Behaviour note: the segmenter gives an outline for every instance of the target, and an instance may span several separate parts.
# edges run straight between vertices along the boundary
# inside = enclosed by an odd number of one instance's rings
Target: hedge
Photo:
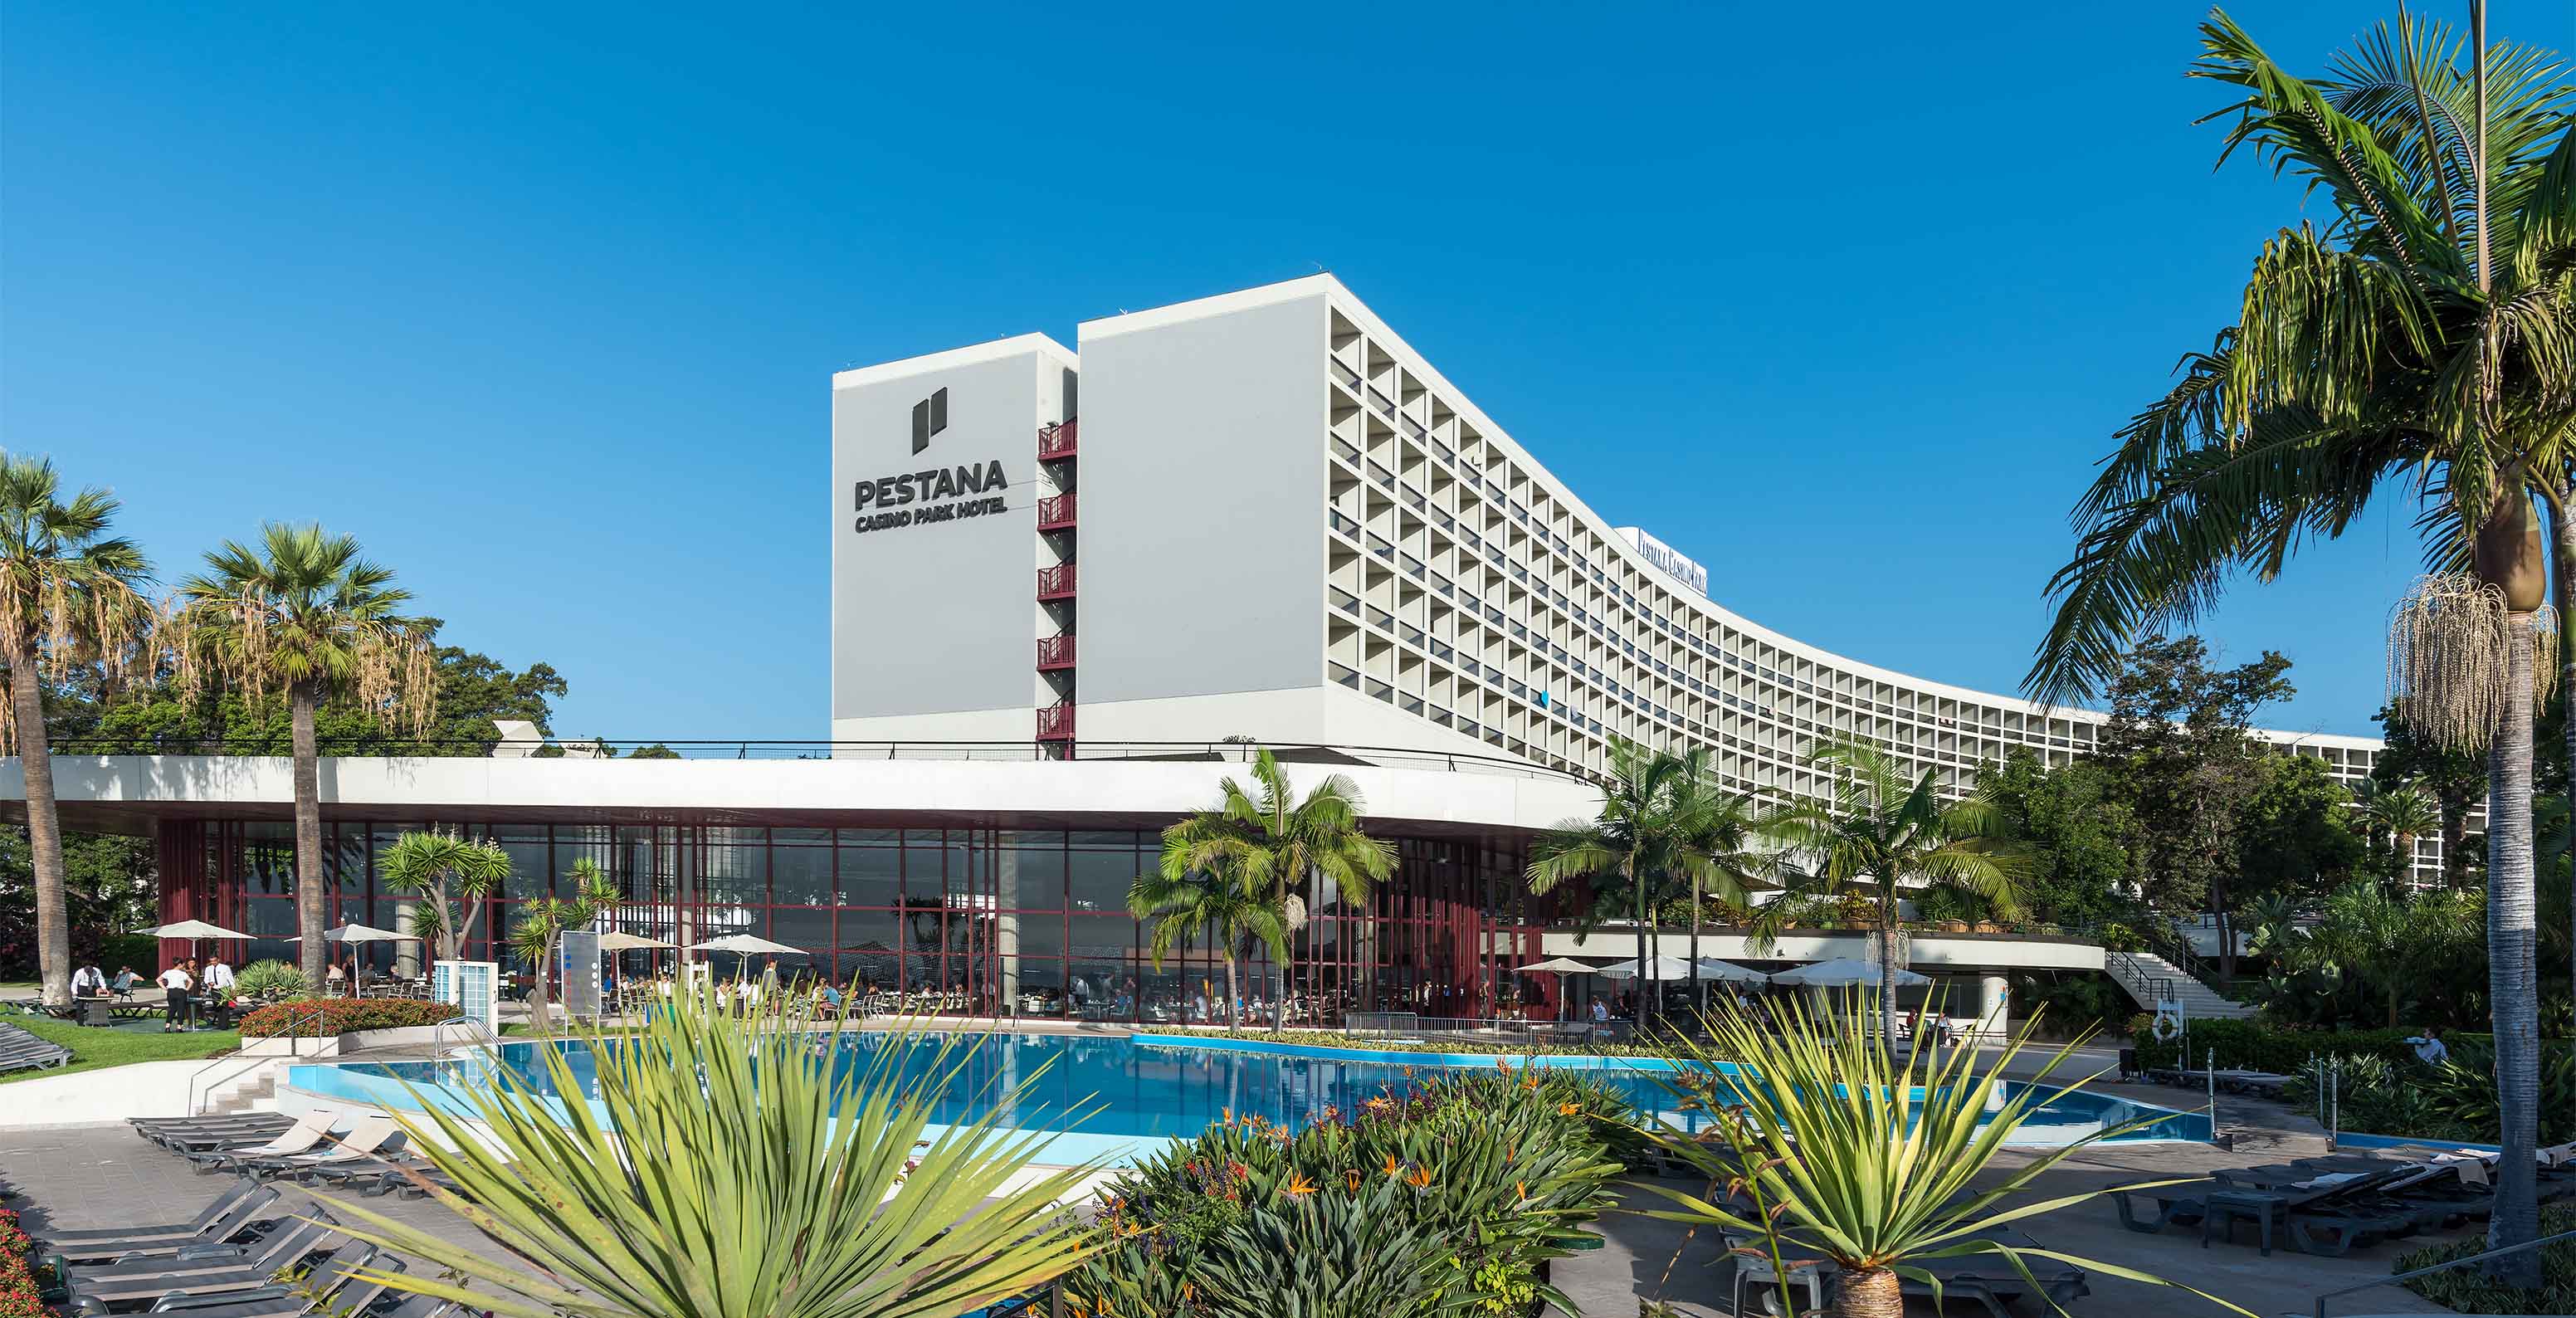
[[[2503,1285],[2476,1267],[2458,1268],[2402,1283],[2407,1289],[2457,1312],[2502,1315],[2562,1315],[2576,1312],[2576,1242],[2566,1242],[2542,1248],[2543,1282],[2538,1289],[2524,1290]],[[2478,1253],[2487,1247],[2482,1235],[2430,1247],[2398,1257],[2391,1270],[2410,1271]],[[2542,1208],[2539,1234],[2544,1237],[2576,1230],[2576,1205],[2561,1203]]]
[[[428,1026],[462,1015],[456,1004],[400,999],[301,999],[261,1006],[243,1016],[238,1027],[244,1037],[327,1037],[355,1031]]]

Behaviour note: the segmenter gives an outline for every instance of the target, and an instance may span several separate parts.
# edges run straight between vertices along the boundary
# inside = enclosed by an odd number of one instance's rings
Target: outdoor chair
[[[164,1148],[199,1147],[228,1143],[235,1144],[272,1137],[282,1133],[294,1124],[292,1119],[277,1113],[245,1113],[237,1115],[203,1118],[131,1118],[130,1123],[141,1137]]]
[[[149,1303],[175,1292],[193,1295],[236,1293],[270,1285],[276,1272],[300,1265],[305,1258],[329,1245],[338,1232],[328,1214],[316,1209],[314,1219],[287,1222],[249,1247],[223,1247],[220,1254],[208,1250],[167,1259],[89,1267],[74,1266],[58,1272],[72,1306],[86,1312],[100,1312],[124,1306]]]
[[[249,1229],[258,1215],[278,1199],[278,1192],[245,1177],[227,1192],[214,1198],[191,1222],[172,1224],[47,1231],[34,1234],[38,1241],[37,1256],[56,1265],[175,1253],[191,1245],[229,1243]]]
[[[2202,1225],[2208,1214],[2211,1194],[2241,1195],[2246,1206],[2265,1199],[2283,1211],[2298,1210],[2342,1196],[2353,1195],[2401,1174],[2403,1167],[2393,1167],[2380,1172],[2354,1175],[2323,1184],[2314,1183],[2280,1192],[2221,1188],[2199,1194],[2185,1194],[2169,1189],[2154,1191],[2113,1190],[2110,1195],[2122,1224],[2132,1230],[2148,1234],[2159,1233],[2169,1225]],[[2157,1206],[2153,1217],[2143,1219],[2132,1200],[2149,1199]]]
[[[399,1257],[362,1252],[344,1262],[337,1251],[297,1286],[274,1285],[249,1291],[195,1295],[174,1293],[155,1302],[150,1313],[183,1313],[189,1318],[301,1318],[315,1314],[363,1315],[389,1290],[383,1281],[354,1278],[356,1267],[363,1266],[377,1272],[399,1274],[408,1269]]]
[[[292,1179],[315,1166],[338,1162],[354,1162],[397,1147],[404,1138],[392,1119],[381,1117],[362,1117],[354,1121],[349,1132],[327,1152],[269,1155],[225,1154],[221,1166],[265,1178],[277,1175],[287,1175]]]
[[[336,1118],[336,1112],[317,1110],[305,1114],[287,1129],[264,1142],[228,1142],[219,1147],[199,1149],[172,1149],[200,1168],[238,1165],[247,1160],[306,1153],[326,1137]]]

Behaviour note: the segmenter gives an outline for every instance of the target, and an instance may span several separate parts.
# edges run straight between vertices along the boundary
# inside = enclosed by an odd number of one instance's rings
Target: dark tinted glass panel
[[[782,905],[828,905],[835,901],[831,839],[830,830],[808,829],[773,829],[771,857],[774,900]]]
[[[1138,853],[1132,850],[1077,850],[1069,853],[1070,875],[1070,909],[1075,912],[1120,912],[1126,910],[1128,891],[1140,873]]]
[[[828,908],[801,908],[781,906],[772,909],[769,937],[784,944],[812,950],[821,955],[817,964],[829,964],[828,956],[833,944],[833,911]],[[806,963],[790,958],[790,962],[801,968]]]
[[[890,907],[897,905],[900,891],[901,851],[891,846],[845,847],[840,851],[838,887],[842,904],[851,906]]]

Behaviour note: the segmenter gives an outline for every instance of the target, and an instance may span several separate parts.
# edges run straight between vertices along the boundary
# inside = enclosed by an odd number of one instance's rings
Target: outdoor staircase
[[[272,1063],[253,1068],[220,1081],[204,1093],[201,1104],[204,1115],[220,1115],[262,1109],[274,1101],[276,1089],[286,1074],[287,1066],[299,1060],[291,1056],[279,1056]]]
[[[2187,1020],[2246,1019],[2256,1015],[2256,1007],[2227,998],[2181,967],[2153,952],[2105,951],[2105,970],[2140,1006],[2151,1011],[2164,1001],[2180,1002]]]

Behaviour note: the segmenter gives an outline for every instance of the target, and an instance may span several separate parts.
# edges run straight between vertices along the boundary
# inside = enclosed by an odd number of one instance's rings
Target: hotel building
[[[1285,973],[1256,959],[1250,983],[1286,989],[1328,1024],[1339,1010],[1555,1014],[1569,984],[1511,968],[1556,955],[1604,963],[1634,954],[1632,930],[1577,937],[1562,906],[1528,897],[1518,879],[1538,830],[1592,812],[1612,740],[1709,749],[1726,786],[1781,801],[1826,790],[1803,759],[1824,738],[1861,738],[1962,792],[1980,765],[2024,748],[2055,766],[2090,750],[2103,718],[1917,679],[1807,646],[1719,607],[1706,570],[1647,533],[1598,515],[1330,275],[1082,323],[1075,350],[1033,334],[841,373],[831,387],[832,741],[759,756],[650,762],[530,758],[524,741],[484,759],[338,759],[325,766],[324,813],[337,921],[402,925],[409,901],[381,884],[376,857],[399,830],[449,826],[492,838],[512,854],[517,876],[491,903],[471,952],[487,951],[519,901],[561,890],[574,860],[594,859],[626,886],[620,928],[678,942],[749,932],[799,948],[835,978],[942,993],[960,1010],[1182,1020],[1219,974],[1203,940],[1155,967],[1124,891],[1154,861],[1155,831],[1212,799],[1256,743],[1276,749],[1299,788],[1347,772],[1366,796],[1371,830],[1398,844],[1400,874],[1358,908],[1318,891]],[[293,924],[289,770],[282,760],[72,751],[55,764],[66,827],[158,836],[167,916],[208,918],[257,935],[248,956],[284,955]],[[1916,968],[1975,978],[1979,1016],[2001,1016],[2003,975],[2017,968],[2103,969],[2102,949],[2062,935],[1919,936]],[[1754,958],[1737,934],[1712,936],[1703,954],[1774,962],[1860,954],[1861,935],[1813,930]],[[2366,775],[2378,744],[2365,738],[2264,733],[2348,780]],[[22,793],[13,762],[0,767],[0,800]]]

